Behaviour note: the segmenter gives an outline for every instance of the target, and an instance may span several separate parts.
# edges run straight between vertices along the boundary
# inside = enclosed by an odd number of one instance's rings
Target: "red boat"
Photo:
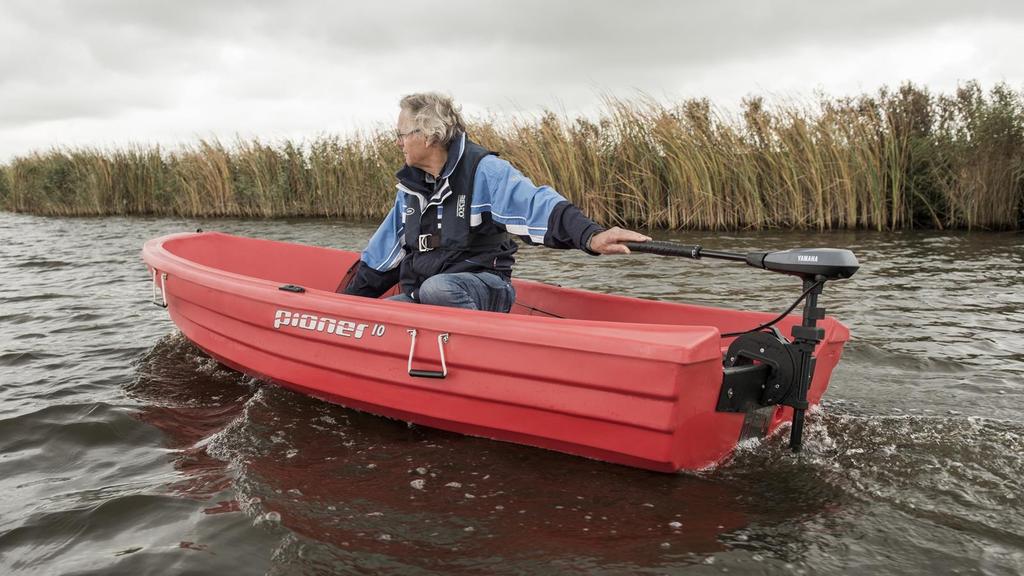
[[[772,319],[772,314],[686,305],[589,292],[525,280],[514,280],[518,299],[509,315],[370,299],[336,293],[359,253],[214,233],[186,233],[156,238],[144,244],[143,257],[154,279],[154,295],[186,337],[224,365],[298,391],[359,410],[460,433],[525,444],[658,471],[696,470],[715,465],[728,456],[742,437],[769,434],[794,413],[777,398],[763,399],[782,369],[768,356],[723,370],[723,356],[738,339],[722,334],[746,330]],[[818,403],[850,332],[832,317],[817,318],[818,340],[808,372],[813,374],[806,391],[807,406]],[[801,324],[800,316],[787,316],[776,324],[785,331]],[[754,387],[759,386],[760,402],[737,403]]]

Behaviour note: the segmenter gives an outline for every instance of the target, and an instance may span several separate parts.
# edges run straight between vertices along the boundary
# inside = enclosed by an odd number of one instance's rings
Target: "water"
[[[180,337],[162,309],[150,304],[150,283],[138,252],[146,239],[169,232],[207,229],[352,249],[362,247],[374,225],[317,221],[207,221],[140,219],[49,219],[2,213],[0,228],[0,574],[340,573],[347,574],[724,573],[849,574],[1024,573],[1024,239],[1022,235],[945,233],[806,233],[690,234],[667,237],[725,250],[828,245],[853,248],[864,266],[853,280],[829,284],[821,302],[854,333],[819,412],[810,415],[802,457],[786,452],[784,436],[743,447],[728,464],[698,475],[657,474],[525,447],[466,437],[366,415],[287,391],[222,368]],[[728,263],[634,257],[597,259],[578,253],[524,248],[518,275],[594,290],[741,308],[783,310],[798,292],[795,280]]]

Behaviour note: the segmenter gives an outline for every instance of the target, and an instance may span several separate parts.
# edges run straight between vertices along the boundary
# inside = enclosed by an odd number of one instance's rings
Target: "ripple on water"
[[[38,268],[47,270],[51,270],[63,268],[80,266],[80,263],[55,260],[49,260],[33,259],[14,264],[13,267],[18,268]]]
[[[743,450],[720,472],[723,478],[765,482],[765,491],[797,495],[795,506],[827,496],[832,504],[825,520],[839,527],[857,525],[859,533],[871,535],[857,539],[865,557],[883,557],[892,546],[888,535],[892,526],[902,526],[899,551],[913,564],[942,572],[973,567],[979,550],[965,543],[964,538],[1018,548],[1024,543],[1024,513],[1020,494],[1024,493],[1024,426],[1018,423],[974,417],[852,416],[835,409],[810,419],[804,452],[797,458],[784,450],[785,437],[774,437],[766,446]],[[826,531],[807,538],[805,555],[813,548],[823,555],[830,548],[848,547],[848,534]],[[821,559],[820,569],[843,567],[831,557]],[[788,478],[799,478],[800,485],[788,491],[779,486]],[[762,528],[753,540],[773,539],[772,530]],[[782,533],[790,535],[791,526],[782,525]]]
[[[33,350],[25,350],[23,351],[12,351],[0,353],[0,366],[13,367],[27,365],[50,359],[60,358],[61,357],[57,354]]]
[[[25,294],[20,294],[13,296],[5,296],[0,299],[0,303],[5,304],[16,304],[20,303],[44,301],[67,299],[72,298],[72,295],[68,294],[47,292],[49,293]]]

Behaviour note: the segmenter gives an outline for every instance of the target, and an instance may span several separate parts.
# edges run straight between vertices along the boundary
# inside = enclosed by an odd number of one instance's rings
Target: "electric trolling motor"
[[[824,337],[824,330],[816,326],[816,322],[825,317],[825,309],[818,306],[818,298],[826,281],[850,278],[859,268],[859,262],[850,250],[824,248],[787,250],[774,252],[754,252],[746,254],[706,250],[699,245],[684,245],[671,242],[651,241],[624,243],[631,251],[696,259],[709,258],[745,262],[750,266],[800,277],[803,283],[803,293],[792,307],[775,320],[743,332],[722,334],[737,337],[730,346],[723,361],[723,383],[716,411],[747,413],[740,439],[763,435],[776,405],[794,407],[789,447],[796,453],[801,449],[804,413],[808,407],[807,396],[815,366],[814,348]],[[804,299],[803,323],[792,328],[792,341],[787,340],[774,325],[796,307]]]

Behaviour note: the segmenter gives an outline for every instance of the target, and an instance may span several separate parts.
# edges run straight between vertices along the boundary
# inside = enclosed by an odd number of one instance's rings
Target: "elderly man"
[[[529,244],[541,244],[555,248],[578,248],[594,255],[630,252],[621,242],[651,240],[647,236],[619,228],[603,229],[549,186],[537,187],[510,164],[467,138],[464,123],[451,98],[437,93],[410,94],[401,100],[396,133],[397,142],[404,154],[405,164],[399,172],[395,205],[370,240],[351,281],[345,288],[345,294],[378,297],[398,282],[402,292],[394,300],[508,313],[516,297],[510,278],[517,246],[510,236],[517,236]]]

